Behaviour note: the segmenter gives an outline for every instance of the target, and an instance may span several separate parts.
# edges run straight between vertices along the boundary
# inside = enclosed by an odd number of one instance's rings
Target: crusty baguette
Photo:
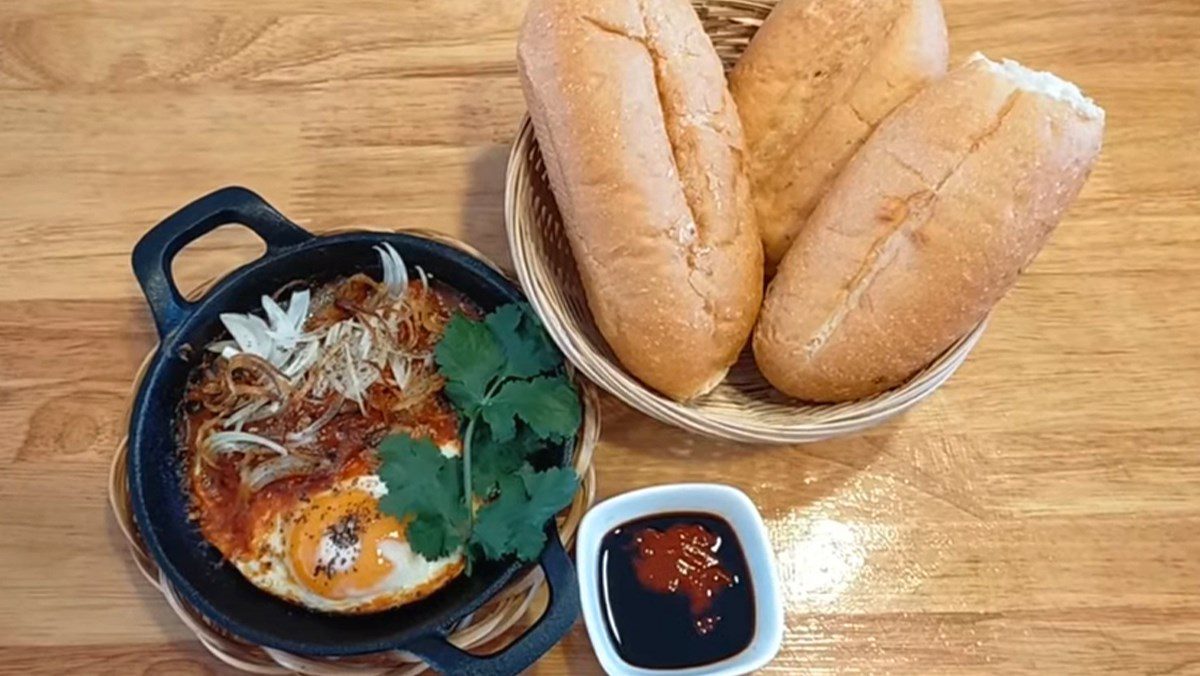
[[[688,0],[532,0],[519,38],[518,63],[526,99],[549,176],[596,323],[623,366],[650,386],[681,401],[708,392],[722,379],[750,335],[761,302],[763,281],[762,254],[740,155],[742,133],[735,105],[728,91],[721,63]]]
[[[837,401],[861,398],[901,384],[979,322],[1013,285],[1022,269],[1034,258],[1084,183],[1100,152],[1105,114],[1073,85],[1048,74],[1031,71],[1013,62],[994,63],[978,55],[911,99],[880,125],[836,181],[782,263],[770,287],[753,343],[759,370],[781,391],[804,400]]]
[[[747,142],[749,172],[759,228],[763,237],[768,269],[774,270],[836,175],[878,124],[891,110],[946,71],[948,48],[945,24],[939,0],[781,0],[761,27],[731,74],[730,85],[741,114]]]

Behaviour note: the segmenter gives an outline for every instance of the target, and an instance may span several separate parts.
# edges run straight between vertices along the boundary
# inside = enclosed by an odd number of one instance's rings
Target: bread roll
[[[763,281],[762,253],[741,161],[742,130],[718,57],[688,0],[532,0],[519,38],[518,63],[526,99],[549,176],[596,323],[623,365],[648,385],[676,399],[685,400],[709,391],[722,379],[750,335],[761,302]]]
[[[811,401],[844,401],[868,396],[901,384],[984,318],[1040,249],[1084,183],[1100,151],[1105,114],[1073,85],[1050,74],[1031,71],[1013,62],[994,63],[978,55],[914,97],[880,125],[836,181],[781,264],[768,292],[753,344],[760,371],[782,392]]]
[[[945,74],[948,55],[946,28],[938,0],[781,0],[766,20],[731,74],[731,89],[740,110],[747,140],[749,173],[769,270],[774,270],[836,175],[884,117],[929,82]]]

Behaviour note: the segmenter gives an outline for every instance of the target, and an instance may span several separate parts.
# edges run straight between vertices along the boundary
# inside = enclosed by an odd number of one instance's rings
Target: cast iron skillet
[[[176,417],[187,374],[202,350],[222,329],[218,316],[221,312],[247,312],[260,307],[260,298],[299,278],[317,284],[361,270],[380,279],[380,263],[372,246],[384,241],[393,244],[409,266],[421,265],[427,272],[465,294],[486,311],[524,298],[515,286],[483,262],[455,249],[417,236],[358,232],[320,238],[293,224],[253,192],[232,186],[202,197],[159,223],[138,242],[133,253],[133,268],[154,318],[161,341],[135,397],[130,429],[128,479],[135,518],[149,551],[179,593],[219,626],[251,642],[297,654],[339,656],[398,649],[409,650],[440,671],[456,674],[516,674],[534,662],[564,636],[580,613],[574,569],[560,541],[553,518],[545,524],[549,540],[538,561],[548,580],[552,600],[543,618],[507,649],[489,656],[473,656],[449,644],[445,637],[454,624],[476,609],[532,564],[488,562],[422,601],[385,612],[359,616],[341,616],[308,611],[258,590],[222,559],[187,518],[188,500],[181,482],[181,457],[175,440]],[[220,225],[243,224],[263,239],[267,247],[263,257],[232,272],[197,301],[184,300],[172,279],[172,259],[185,245]],[[556,461],[567,464],[570,445],[563,444]]]

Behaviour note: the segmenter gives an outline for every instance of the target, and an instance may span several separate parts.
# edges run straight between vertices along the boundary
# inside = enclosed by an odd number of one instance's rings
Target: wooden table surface
[[[1200,674],[1200,2],[1189,0],[945,0],[955,60],[977,49],[1062,73],[1108,109],[1109,130],[1101,163],[1048,248],[999,309],[981,345],[947,386],[908,416],[862,436],[806,446],[748,447],[691,437],[608,400],[598,464],[601,496],[678,479],[729,482],[749,492],[768,519],[784,582],[788,630],[772,672]],[[132,244],[155,221],[196,196],[228,183],[253,187],[303,225],[318,231],[349,225],[421,226],[458,234],[503,261],[502,188],[507,147],[523,109],[514,63],[514,36],[525,5],[501,0],[255,0],[103,0],[0,0],[0,493],[0,671],[15,673],[224,673],[129,563],[105,500],[105,478],[135,369],[156,338],[128,266]],[[246,232],[228,227],[189,248],[175,267],[186,287],[249,259],[260,249]],[[599,671],[580,625],[536,670],[547,675]]]

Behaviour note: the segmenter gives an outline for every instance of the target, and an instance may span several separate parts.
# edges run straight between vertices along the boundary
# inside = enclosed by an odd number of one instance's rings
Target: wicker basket
[[[959,367],[982,334],[986,322],[982,322],[903,386],[867,399],[833,405],[809,404],[788,398],[771,387],[756,368],[749,352],[743,354],[724,382],[710,394],[683,405],[653,391],[623,369],[593,322],[530,121],[526,116],[512,148],[508,165],[505,212],[509,242],[516,270],[529,299],[559,347],[583,374],[629,405],[664,422],[702,434],[744,442],[777,443],[809,442],[852,433],[878,424],[898,414],[930,395]],[[694,5],[726,68],[732,67],[774,3],[752,0],[694,0]]]
[[[110,505],[124,540],[139,571],[164,598],[171,609],[207,650],[222,662],[247,673],[266,674],[303,674],[311,676],[380,676],[384,675],[411,676],[427,671],[426,665],[410,653],[397,651],[342,658],[297,655],[251,643],[228,633],[211,622],[178,594],[154,561],[142,539],[132,512],[127,475],[127,440],[127,436],[119,441],[110,469],[108,492]],[[505,638],[512,638],[510,630],[537,617],[546,600],[546,587],[541,569],[536,567],[512,582],[478,610],[460,621],[449,636],[451,643],[465,650],[502,647]],[[583,420],[571,458],[573,466],[581,478],[581,486],[570,506],[557,516],[558,529],[564,545],[570,548],[583,515],[594,503],[596,495],[596,477],[592,460],[600,429],[600,405],[595,389],[576,376],[582,394]],[[465,251],[503,274],[500,268],[471,246],[442,233],[413,229],[399,231],[419,235]],[[134,380],[130,400],[139,387],[153,354],[153,349],[145,358]],[[213,279],[203,284],[187,297],[198,298],[218,280]],[[127,408],[124,425],[128,429],[130,412]],[[395,230],[374,229],[383,233]],[[344,229],[321,234],[354,230]]]

